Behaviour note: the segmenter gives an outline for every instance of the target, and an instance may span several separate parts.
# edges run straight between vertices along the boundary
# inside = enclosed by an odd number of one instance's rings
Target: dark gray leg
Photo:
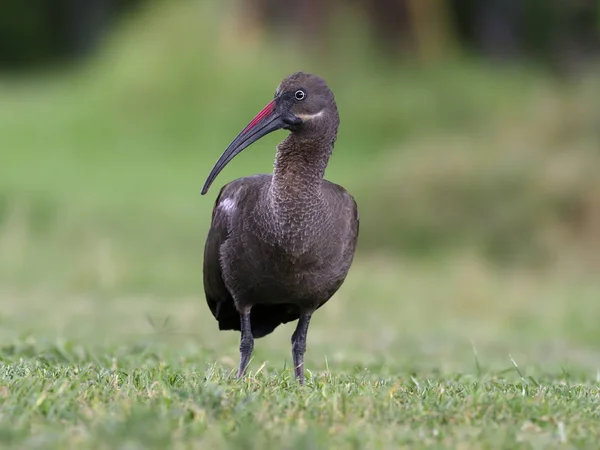
[[[241,325],[240,357],[240,362],[237,379],[241,378],[245,373],[247,367],[254,347],[254,338],[252,333],[250,317],[250,309],[246,309],[243,313],[240,313]]]
[[[303,313],[300,317],[295,331],[292,336],[291,342],[292,344],[292,352],[295,377],[303,386],[304,382],[304,354],[306,350],[306,344],[307,332],[312,313]]]

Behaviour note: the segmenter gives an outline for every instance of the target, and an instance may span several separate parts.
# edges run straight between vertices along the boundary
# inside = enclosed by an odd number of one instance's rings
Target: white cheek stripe
[[[296,114],[296,118],[297,117],[305,121],[310,120],[321,117],[324,114],[323,110],[320,111],[314,114]]]

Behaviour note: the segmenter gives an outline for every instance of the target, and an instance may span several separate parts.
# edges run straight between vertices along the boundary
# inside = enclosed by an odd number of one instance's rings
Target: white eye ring
[[[300,89],[295,92],[294,96],[296,100],[301,101],[305,99],[306,97],[306,93],[301,89]]]

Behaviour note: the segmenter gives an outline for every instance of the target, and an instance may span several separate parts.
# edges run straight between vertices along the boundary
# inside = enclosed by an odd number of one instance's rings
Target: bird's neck
[[[332,143],[325,140],[306,139],[291,133],[279,146],[275,160],[271,190],[272,201],[281,206],[289,205],[297,208],[312,201],[315,202],[321,198],[321,187],[325,172],[332,150]]]
[[[269,209],[272,215],[272,222],[268,225],[277,243],[292,253],[304,253],[321,238],[332,213],[327,209],[327,203],[322,190],[323,177],[332,149],[331,141],[327,144],[313,140],[308,141],[292,134],[279,145],[275,161],[272,182],[269,189],[268,199]]]

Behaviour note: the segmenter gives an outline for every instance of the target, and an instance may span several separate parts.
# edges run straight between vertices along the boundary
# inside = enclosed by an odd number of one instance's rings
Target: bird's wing
[[[349,234],[350,242],[348,250],[349,250],[354,254],[358,240],[360,224],[358,206],[353,196],[346,191],[343,191],[348,199],[345,206],[345,213],[349,223],[350,227]]]
[[[229,233],[229,221],[227,205],[226,201],[231,201],[229,195],[232,188],[231,183],[224,186],[220,191],[215,202],[212,214],[212,221],[205,244],[203,265],[204,289],[207,303],[212,313],[219,323],[219,329],[225,330],[230,329],[240,329],[240,319],[232,297],[226,286],[222,277],[222,271],[220,257],[220,250]]]
[[[332,285],[329,295],[326,298],[319,306],[319,308],[326,303],[335,292],[340,288],[344,281],[354,258],[359,232],[359,215],[357,203],[351,194],[340,185],[324,180],[324,189],[331,193],[327,196],[331,201],[330,206],[337,220],[337,237],[340,243],[340,253],[339,276],[336,283]]]
[[[348,253],[349,257],[354,255],[358,239],[359,231],[359,213],[357,204],[353,196],[344,188],[337,184],[325,180],[324,187],[332,193],[328,198],[335,199],[331,205],[335,210],[336,216],[339,224],[338,228],[339,232],[338,236],[342,241],[344,245],[343,251]]]

